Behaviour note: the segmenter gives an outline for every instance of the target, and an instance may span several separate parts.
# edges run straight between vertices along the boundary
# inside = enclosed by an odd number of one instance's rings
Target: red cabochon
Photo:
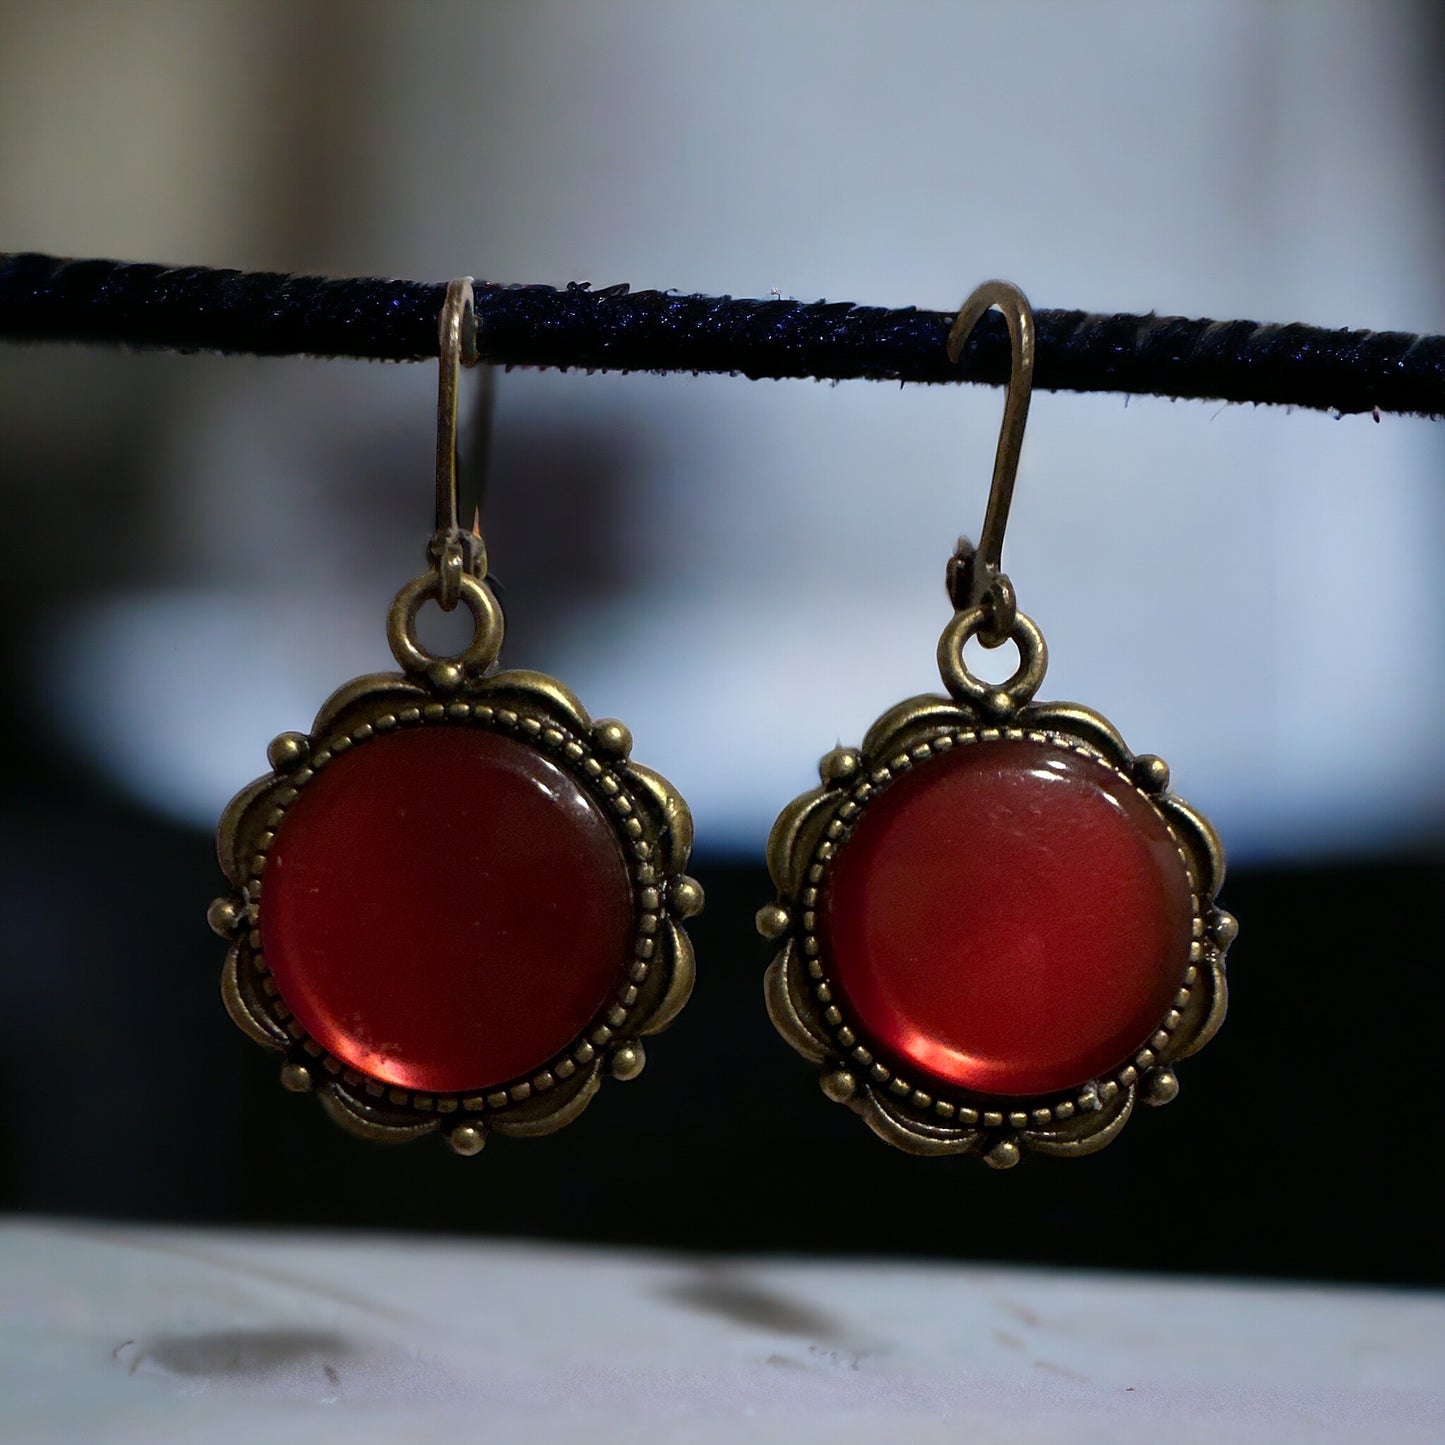
[[[631,962],[634,922],[632,894],[622,846],[599,807],[562,768],[516,739],[473,727],[431,726],[378,736],[333,759],[302,790],[282,821],[264,869],[261,905],[262,947],[281,996],[313,1039],[356,1071],[395,1086],[430,1092],[471,1091],[501,1083],[543,1067],[571,1042],[601,1008]]]
[[[1193,910],[1188,870],[1168,829],[1154,807],[1110,767],[1062,747],[1036,741],[966,743],[904,775],[868,805],[836,856],[819,918],[831,978],[855,1024],[908,1072],[979,1093],[1027,1097],[1079,1086],[1122,1063],[1145,1042],[1167,1014],[1188,966]]]

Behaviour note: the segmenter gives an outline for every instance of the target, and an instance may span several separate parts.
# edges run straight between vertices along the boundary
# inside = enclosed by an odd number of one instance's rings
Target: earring
[[[218,825],[218,858],[233,890],[210,908],[211,927],[230,942],[222,977],[223,998],[235,1023],[257,1043],[282,1052],[281,1082],[291,1091],[315,1091],[336,1122],[367,1138],[398,1141],[439,1130],[459,1154],[476,1154],[490,1134],[540,1136],[573,1121],[591,1099],[604,1075],[633,1079],[646,1062],[641,1037],[666,1028],[690,995],[695,965],[682,921],[702,909],[702,890],[684,872],[693,839],[690,811],[663,778],[630,760],[631,734],[619,721],[593,721],[563,684],[533,671],[494,671],[504,631],[478,528],[463,532],[457,517],[458,367],[478,359],[472,282],[450,284],[440,322],[436,532],[428,548],[429,569],[402,589],[391,606],[387,639],[403,672],[359,677],[331,695],[308,734],[284,733],[268,749],[272,772],[237,794]],[[427,600],[470,610],[474,637],[460,657],[435,657],[416,639],[416,614]]]
[[[947,339],[952,362],[984,312],[997,306],[1007,321],[1013,359],[981,545],[960,541],[947,575],[955,613],[937,645],[939,668],[950,697],[924,696],[898,704],[872,725],[860,749],[838,748],[821,760],[821,785],[784,809],[771,832],[767,857],[779,899],[758,912],[759,931],[782,945],[766,976],[766,1002],[776,1028],[799,1053],[820,1066],[823,1093],[853,1109],[886,1142],[919,1155],[978,1153],[993,1167],[1012,1167],[1025,1149],[1063,1157],[1091,1153],[1117,1137],[1138,1100],[1163,1105],[1178,1093],[1174,1063],[1203,1046],[1219,1027],[1226,1009],[1225,955],[1237,924],[1213,904],[1224,873],[1223,850],[1209,822],[1169,791],[1169,769],[1159,757],[1133,754],[1107,720],[1079,705],[1033,703],[1048,660],[1042,632],[1018,607],[1000,557],[1032,385],[1034,317],[1021,291],[990,281],[964,302]],[[962,655],[972,637],[991,649],[1012,639],[1021,659],[1013,676],[999,687],[977,679]]]

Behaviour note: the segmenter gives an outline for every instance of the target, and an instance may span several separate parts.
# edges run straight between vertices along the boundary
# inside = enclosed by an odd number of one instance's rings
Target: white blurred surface
[[[856,1264],[677,1257],[514,1244],[425,1242],[351,1236],[229,1234],[22,1221],[0,1226],[0,1432],[7,1445],[255,1445],[358,1445],[471,1441],[516,1445],[653,1441],[857,1445],[1010,1441],[1010,1445],[1337,1441],[1437,1442],[1445,1406],[1438,1365],[1445,1351],[1445,1301],[1435,1295],[1294,1286],[1238,1285],[928,1264]]]

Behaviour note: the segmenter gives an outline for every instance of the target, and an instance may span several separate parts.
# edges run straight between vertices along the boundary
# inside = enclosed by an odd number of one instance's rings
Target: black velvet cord
[[[866,379],[897,382],[1004,381],[1009,363],[1003,320],[993,312],[977,327],[958,366],[948,363],[943,345],[953,314],[827,302],[739,299],[573,284],[564,288],[477,284],[482,358],[503,365],[601,370],[740,374],[752,378]],[[104,343],[147,349],[276,355],[298,354],[404,361],[434,358],[444,285],[371,278],[334,279],[0,253],[0,336],[12,340]],[[1439,416],[1445,412],[1445,337],[1226,321],[1044,309],[1037,311],[1036,387],[1287,405],[1345,413],[1384,412]]]

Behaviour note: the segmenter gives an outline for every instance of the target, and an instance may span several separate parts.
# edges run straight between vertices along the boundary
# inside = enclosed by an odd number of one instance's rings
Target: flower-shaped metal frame
[[[1024,1151],[1074,1157],[1098,1150],[1118,1135],[1138,1101],[1165,1104],[1179,1091],[1173,1065],[1205,1045],[1223,1020],[1227,1001],[1225,953],[1236,932],[1235,921],[1213,903],[1224,874],[1223,850],[1210,823],[1168,790],[1169,770],[1160,757],[1133,754],[1108,720],[1077,704],[1030,702],[1046,663],[1042,637],[1030,619],[1018,613],[1013,634],[1022,656],[1018,673],[1000,689],[979,682],[962,666],[961,645],[985,624],[983,608],[958,614],[939,647],[953,698],[926,695],[897,704],[874,723],[859,749],[836,748],[820,762],[821,786],[798,797],[778,818],[768,843],[768,864],[779,898],[759,911],[759,929],[781,945],[765,977],[768,1013],[785,1040],[817,1066],[826,1096],[851,1108],[886,1142],[918,1155],[978,1153],[996,1168],[1016,1164]],[[971,743],[1025,740],[1067,748],[1107,766],[1138,791],[1166,825],[1189,873],[1193,919],[1189,952],[1170,1008],[1141,1046],[1109,1073],[1072,1090],[1020,1100],[946,1088],[896,1066],[872,1044],[835,985],[817,922],[835,858],[868,808],[896,779]]]
[[[631,735],[618,721],[593,721],[570,690],[535,671],[508,671],[477,679],[445,663],[422,673],[369,675],[345,685],[324,704],[309,734],[283,733],[268,749],[273,771],[242,791],[227,808],[218,828],[218,856],[233,891],[211,905],[211,925],[230,942],[222,974],[222,995],[233,1020],[255,1042],[283,1052],[282,1083],[294,1091],[315,1090],[336,1122],[370,1139],[399,1140],[441,1130],[458,1153],[476,1153],[489,1133],[527,1137],[552,1132],[577,1118],[607,1074],[627,1080],[641,1072],[645,1059],[641,1038],[666,1028],[686,1002],[693,986],[695,958],[681,923],[702,907],[701,889],[684,872],[692,842],[691,813],[663,778],[629,759]],[[267,854],[290,807],[333,758],[393,731],[439,726],[481,728],[503,733],[535,749],[569,773],[609,821],[627,857],[635,924],[631,959],[606,1003],[569,1046],[542,1069],[474,1093],[427,1093],[396,1087],[365,1076],[333,1056],[306,1033],[282,999],[268,970],[260,938]]]

